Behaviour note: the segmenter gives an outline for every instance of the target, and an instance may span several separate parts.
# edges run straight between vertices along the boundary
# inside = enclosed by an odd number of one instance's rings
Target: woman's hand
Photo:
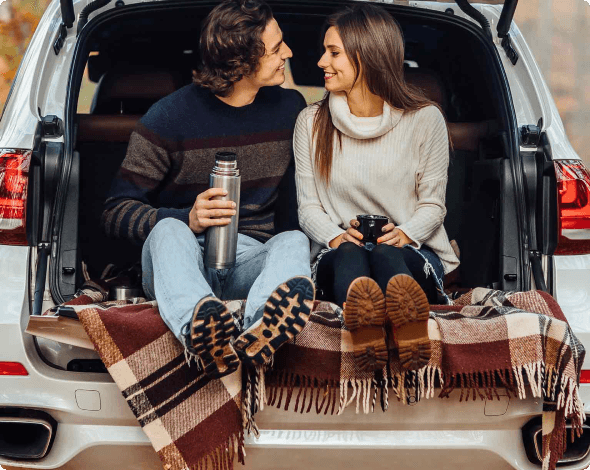
[[[350,222],[351,227],[348,228],[346,232],[333,239],[329,244],[330,248],[338,248],[342,243],[349,242],[355,243],[358,246],[362,246],[364,245],[361,241],[363,237],[361,233],[356,230],[355,227],[358,227],[359,223],[356,219],[352,219]]]
[[[401,230],[397,228],[393,223],[388,223],[390,224],[385,225],[382,230],[386,233],[376,240],[378,244],[385,244],[398,247],[402,247],[412,243],[412,240]]]

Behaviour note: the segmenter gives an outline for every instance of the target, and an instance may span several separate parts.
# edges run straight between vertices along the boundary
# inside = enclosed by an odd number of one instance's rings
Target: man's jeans
[[[203,297],[213,295],[223,300],[247,299],[244,320],[244,328],[248,328],[262,316],[263,307],[267,299],[277,286],[295,276],[311,276],[309,239],[300,231],[282,232],[265,243],[239,233],[235,268],[221,270],[205,268],[203,255],[205,234],[195,235],[185,223],[172,218],[166,218],[157,223],[147,238],[142,251],[143,288],[147,297],[157,300],[160,313],[164,321],[174,334],[182,342],[181,333],[182,327],[191,320],[196,305]]]

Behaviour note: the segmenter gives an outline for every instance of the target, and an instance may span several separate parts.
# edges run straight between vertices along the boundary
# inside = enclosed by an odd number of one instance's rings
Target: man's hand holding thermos
[[[198,234],[202,233],[208,228],[214,226],[225,226],[231,224],[231,217],[237,214],[237,209],[235,201],[212,199],[218,197],[225,197],[228,193],[226,189],[220,188],[210,188],[197,196],[196,200],[189,214],[189,226],[193,232]]]

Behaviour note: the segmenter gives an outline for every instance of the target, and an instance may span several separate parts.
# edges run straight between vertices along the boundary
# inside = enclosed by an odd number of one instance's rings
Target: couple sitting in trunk
[[[387,361],[386,335],[393,333],[403,366],[411,370],[425,365],[431,355],[427,329],[429,303],[444,297],[441,278],[459,264],[443,227],[448,161],[448,132],[440,109],[405,83],[403,72],[404,51],[401,30],[390,14],[380,7],[365,3],[346,8],[329,17],[319,67],[323,70],[327,95],[321,102],[307,107],[300,93],[282,88],[285,62],[292,54],[270,9],[262,0],[226,0],[211,11],[203,25],[200,41],[202,65],[190,84],[156,103],[141,120],[130,139],[128,151],[107,200],[103,220],[107,234],[143,242],[142,263],[144,292],[157,301],[161,317],[190,354],[197,357],[209,376],[218,378],[235,370],[241,360],[251,364],[268,364],[275,350],[303,329],[312,310],[316,286],[331,300],[344,308],[344,321],[351,332],[358,365],[364,369],[380,369]],[[226,225],[239,213],[236,265],[233,269],[215,270],[203,265],[204,232],[210,227]],[[239,207],[218,199],[225,190],[209,188],[208,176],[218,151],[235,151],[243,180]],[[375,243],[364,243],[355,217],[363,213],[384,215],[390,219]],[[221,299],[247,298],[242,332]]]

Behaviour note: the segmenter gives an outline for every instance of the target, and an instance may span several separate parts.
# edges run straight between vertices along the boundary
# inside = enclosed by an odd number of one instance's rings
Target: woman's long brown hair
[[[404,48],[402,32],[396,20],[384,8],[368,3],[361,3],[353,6],[348,6],[328,17],[325,28],[335,27],[339,33],[346,54],[356,72],[355,83],[359,78],[364,80],[369,91],[381,98],[392,107],[405,111],[414,111],[430,105],[438,105],[424,97],[420,90],[406,83],[404,77]],[[338,136],[339,145],[341,145],[342,134],[333,124],[329,108],[328,94],[321,100],[313,123],[312,136],[316,143],[315,156],[315,165],[322,179],[329,184],[334,148],[334,134]],[[363,75],[359,77],[362,69]]]

